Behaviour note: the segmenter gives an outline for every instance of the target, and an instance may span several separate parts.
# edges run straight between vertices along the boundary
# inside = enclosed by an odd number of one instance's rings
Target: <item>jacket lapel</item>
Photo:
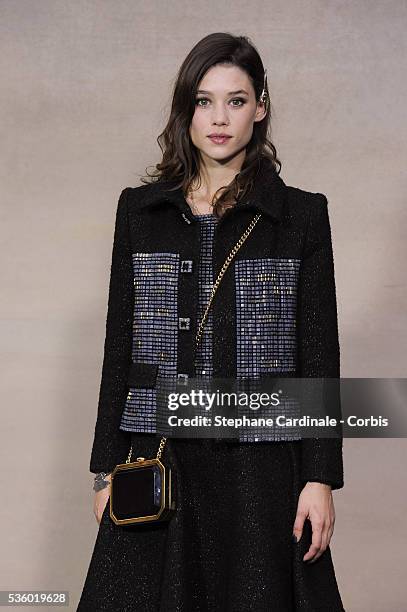
[[[254,180],[254,184],[252,190],[243,198],[237,201],[233,211],[249,210],[253,209],[276,221],[280,221],[282,217],[284,207],[285,193],[286,186],[283,180],[274,169],[270,161],[263,157],[259,163],[259,168]],[[149,185],[144,194],[138,208],[142,210],[147,208],[153,213],[156,209],[157,205],[167,202],[177,206],[181,211],[185,213],[192,222],[196,222],[182,192],[182,188],[174,181],[159,181]]]

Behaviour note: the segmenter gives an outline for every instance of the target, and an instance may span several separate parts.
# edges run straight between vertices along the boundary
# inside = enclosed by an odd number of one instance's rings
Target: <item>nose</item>
[[[229,123],[228,111],[224,104],[213,105],[212,116],[212,124],[217,125],[228,125]]]

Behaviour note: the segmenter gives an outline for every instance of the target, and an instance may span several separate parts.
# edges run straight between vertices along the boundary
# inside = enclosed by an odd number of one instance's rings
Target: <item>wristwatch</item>
[[[94,479],[93,490],[97,492],[97,491],[101,490],[109,485],[111,483],[107,480],[105,480],[105,477],[111,473],[99,472],[101,473],[96,474],[95,478]]]

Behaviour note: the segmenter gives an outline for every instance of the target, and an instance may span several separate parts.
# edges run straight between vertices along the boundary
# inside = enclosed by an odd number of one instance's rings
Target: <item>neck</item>
[[[213,197],[217,190],[231,183],[237,174],[240,172],[244,159],[245,149],[242,156],[241,152],[225,163],[220,163],[215,160],[201,157],[199,173],[201,185],[197,188],[198,180],[191,186],[191,191],[189,195],[190,200],[195,203],[196,207],[205,202],[208,203],[212,202]]]

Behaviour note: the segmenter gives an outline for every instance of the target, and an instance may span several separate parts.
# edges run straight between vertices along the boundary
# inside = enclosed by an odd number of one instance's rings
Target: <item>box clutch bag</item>
[[[163,464],[160,459],[164,444],[161,440],[157,458],[147,459],[139,456],[136,461],[131,461],[131,449],[126,463],[117,465],[112,472],[111,481],[110,504],[110,516],[116,525],[127,525],[168,520],[175,510],[175,501],[173,497],[173,487],[171,469]]]
[[[166,443],[166,438],[162,436],[156,457],[151,459],[140,457],[135,461],[131,461],[132,445],[125,463],[116,465],[111,475],[110,504],[110,517],[116,525],[127,526],[151,522],[168,521],[173,515],[176,510],[176,503],[174,495],[174,486],[171,468],[166,466],[160,459]],[[211,294],[205,311],[199,324],[196,339],[196,346],[198,346],[212,301],[221,280],[233,258],[262,215],[257,213],[227,257],[212,288]]]

